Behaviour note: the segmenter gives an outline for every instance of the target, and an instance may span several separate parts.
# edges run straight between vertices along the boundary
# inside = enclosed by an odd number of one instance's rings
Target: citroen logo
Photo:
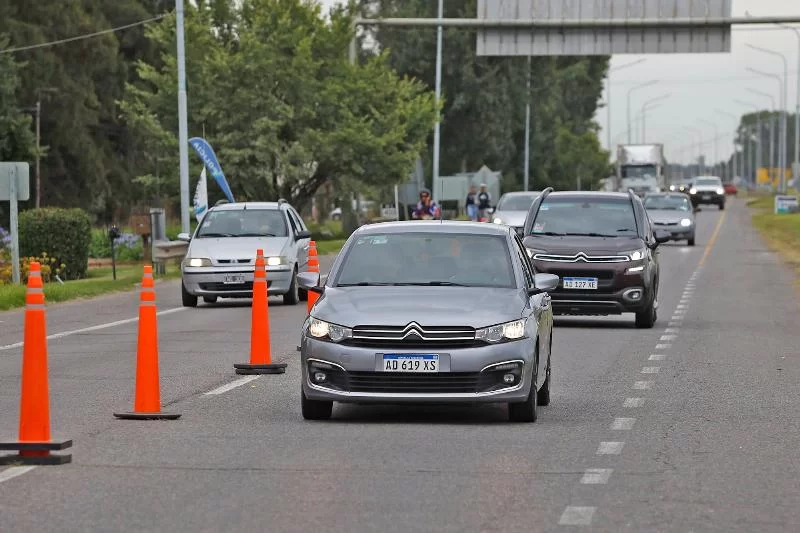
[[[587,262],[588,258],[583,252],[579,252],[576,256],[576,260],[578,261]]]
[[[411,322],[404,328],[403,333],[403,338],[406,338],[412,335],[422,338],[422,327],[415,322]]]

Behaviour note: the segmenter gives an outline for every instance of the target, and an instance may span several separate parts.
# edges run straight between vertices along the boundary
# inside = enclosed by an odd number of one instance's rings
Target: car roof
[[[688,199],[688,194],[678,191],[665,191],[661,192],[648,193],[644,198],[650,197],[659,196],[672,197],[670,196],[685,198],[683,199]]]
[[[575,198],[612,198],[623,199],[630,198],[629,193],[619,192],[587,191],[553,191],[548,196],[556,197]]]
[[[507,236],[511,230],[509,226],[467,221],[439,220],[422,220],[420,221],[407,221],[385,222],[364,225],[357,229],[355,233],[364,234],[371,234],[429,232],[438,232],[456,234],[474,234]]]
[[[225,203],[214,206],[209,211],[230,211],[252,209],[278,209],[284,205],[289,206],[289,204],[284,202],[235,202],[231,203]]]
[[[539,191],[515,191],[513,192],[509,192],[505,193],[500,197],[511,196],[537,196],[542,193]]]

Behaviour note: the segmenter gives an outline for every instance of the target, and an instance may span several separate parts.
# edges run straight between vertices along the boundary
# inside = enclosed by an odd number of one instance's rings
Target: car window
[[[694,184],[700,186],[717,186],[721,185],[721,180],[718,178],[699,178],[695,180]]]
[[[682,211],[691,211],[691,206],[688,198],[678,196],[662,195],[658,195],[656,196],[649,196],[645,198],[644,203],[646,209]]]
[[[288,237],[288,230],[285,219],[280,211],[276,209],[238,209],[234,210],[223,210],[211,211],[204,217],[196,234],[196,238],[237,237],[270,236],[281,237]]]
[[[536,198],[536,195],[516,195],[512,196],[502,196],[496,207],[496,211],[527,211],[533,203]]]
[[[584,235],[591,234],[595,236],[637,236],[637,226],[635,213],[630,199],[626,197],[556,197],[548,196],[541,203],[532,224],[530,235]]]
[[[404,233],[370,234],[356,237],[344,252],[341,265],[338,269],[334,286],[343,286],[359,284],[399,284],[403,285],[450,284],[474,287],[513,288],[517,286],[506,237],[497,235],[446,233],[409,232]]]
[[[517,235],[515,233],[514,238],[515,248],[520,259],[522,266],[526,284],[530,288],[535,288],[535,282],[534,278],[535,272],[531,264],[530,259],[524,246],[524,245]]]
[[[302,218],[294,209],[289,209],[288,211],[295,222],[300,231],[307,231],[307,228]]]
[[[292,230],[295,234],[299,231],[297,223],[293,218],[291,215],[290,209],[289,211],[288,208],[285,212],[290,224],[291,224]]]

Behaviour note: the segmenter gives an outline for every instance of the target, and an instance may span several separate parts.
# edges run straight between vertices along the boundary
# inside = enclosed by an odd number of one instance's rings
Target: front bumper
[[[408,350],[352,346],[317,340],[304,335],[301,341],[302,387],[307,399],[353,403],[493,403],[525,401],[531,389],[534,361],[535,339],[527,339],[494,345],[464,348]],[[439,355],[440,372],[428,374],[383,372],[383,353],[435,353]],[[509,385],[498,381],[507,370],[491,370],[492,366],[513,361],[520,363],[519,376],[516,383]],[[310,368],[328,373],[327,383],[311,383]]]
[[[672,240],[684,240],[693,237],[695,233],[695,225],[693,224],[687,227],[681,226],[679,224],[673,225],[654,224],[655,229],[664,230],[670,232]]]
[[[720,205],[725,203],[726,198],[726,194],[717,194],[716,191],[699,191],[690,197],[693,205]]]
[[[254,275],[252,270],[246,271],[227,268],[195,268],[185,267],[182,271],[182,280],[187,291],[194,296],[209,296],[239,298],[251,298]],[[288,267],[278,268],[267,267],[268,295],[282,295],[289,291],[294,271]],[[230,276],[241,276],[241,282],[230,283],[225,279]]]

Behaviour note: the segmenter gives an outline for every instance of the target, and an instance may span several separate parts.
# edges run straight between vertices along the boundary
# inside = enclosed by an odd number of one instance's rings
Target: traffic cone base
[[[267,374],[284,374],[288,364],[282,363],[265,364],[263,365],[257,364],[237,363],[234,365],[236,374],[244,375]]]
[[[71,463],[72,455],[68,454],[55,455],[48,452],[55,450],[63,450],[72,447],[72,440],[38,442],[20,442],[0,443],[0,450],[9,451],[18,451],[18,454],[0,456],[0,466],[17,465],[57,465]]]
[[[182,414],[163,412],[152,413],[142,412],[125,412],[123,413],[113,413],[115,417],[119,419],[132,420],[174,420],[179,418]]]

